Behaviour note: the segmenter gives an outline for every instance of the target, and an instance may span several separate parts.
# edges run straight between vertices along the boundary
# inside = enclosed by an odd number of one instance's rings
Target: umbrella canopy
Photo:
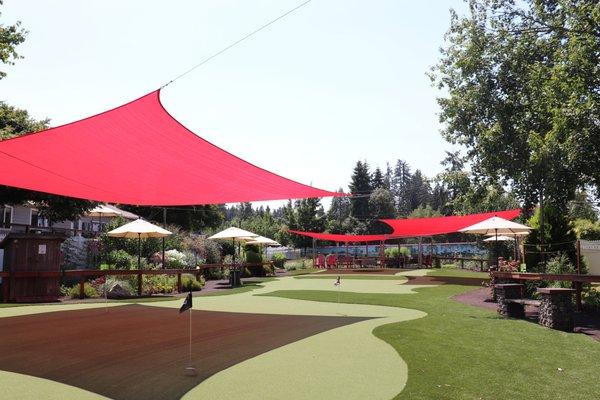
[[[230,227],[209,237],[209,239],[231,239],[248,240],[252,240],[260,235],[258,235],[253,233],[236,227]]]
[[[121,212],[108,207],[102,204],[97,206],[85,214],[85,216],[92,217],[114,217],[122,215],[122,213]]]
[[[506,235],[501,235],[496,238],[495,236],[491,236],[483,240],[485,242],[506,241],[513,241],[514,239],[514,237],[504,236]]]
[[[527,226],[510,221],[500,217],[493,217],[459,230],[461,232],[466,233],[490,235],[492,234],[497,235],[505,235],[525,232],[529,232],[532,228]]]
[[[108,232],[108,236],[114,237],[127,238],[159,238],[173,234],[169,231],[142,219],[138,219]]]
[[[246,242],[246,244],[250,244],[254,245],[259,244],[257,245],[276,246],[281,246],[281,244],[276,241],[272,239],[261,236],[257,236],[259,237],[254,238],[251,240]]]

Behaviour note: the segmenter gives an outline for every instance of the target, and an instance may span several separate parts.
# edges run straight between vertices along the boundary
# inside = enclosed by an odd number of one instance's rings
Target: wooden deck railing
[[[480,271],[484,271],[484,263],[487,263],[489,269],[489,265],[490,261],[487,259],[478,258],[464,257],[442,256],[433,255],[433,260],[447,260],[458,261],[460,264],[460,268],[464,270],[464,265],[465,261],[470,261],[474,262],[479,263],[480,269]]]
[[[600,283],[600,275],[570,274],[555,274],[533,273],[509,272],[499,271],[495,271],[490,273],[494,278],[512,280],[520,282],[527,281],[560,281],[571,282],[573,287],[576,291],[576,299],[577,309],[581,311],[581,301],[582,283]]]

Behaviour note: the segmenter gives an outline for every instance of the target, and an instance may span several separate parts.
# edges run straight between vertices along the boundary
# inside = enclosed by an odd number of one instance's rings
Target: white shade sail
[[[108,236],[126,238],[158,238],[167,236],[172,234],[171,232],[142,219],[138,219],[108,232]]]
[[[258,235],[253,233],[236,227],[230,227],[209,237],[209,239],[231,239],[248,240],[252,240],[260,235]]]
[[[524,232],[528,232],[533,228],[498,217],[492,217],[475,224],[459,230],[461,232],[466,233],[490,235],[507,235]]]
[[[256,244],[258,245],[275,246],[281,246],[281,244],[276,241],[272,239],[261,236],[259,236],[245,243],[254,245]]]

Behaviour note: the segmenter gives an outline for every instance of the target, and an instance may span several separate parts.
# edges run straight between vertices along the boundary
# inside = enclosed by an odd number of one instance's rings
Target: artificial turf
[[[400,281],[407,280],[407,278],[403,276],[397,275],[390,276],[384,275],[341,275],[340,278],[342,281],[347,279],[354,280],[396,280]],[[337,275],[327,274],[314,274],[312,275],[300,276],[296,276],[295,279],[326,279],[334,281],[337,279]]]
[[[427,276],[446,277],[451,277],[474,278],[489,279],[489,273],[485,272],[472,271],[468,270],[455,269],[445,268],[439,269],[434,269],[427,272]]]
[[[581,334],[569,334],[548,329],[527,321],[503,319],[492,312],[465,305],[452,300],[452,296],[473,289],[465,286],[444,285],[437,287],[417,289],[417,294],[409,295],[342,292],[340,301],[346,303],[380,305],[417,309],[429,313],[426,317],[409,321],[384,325],[376,328],[374,334],[394,347],[408,365],[408,381],[404,390],[397,395],[397,399],[591,399],[600,399],[600,384],[598,380],[597,365],[600,358],[600,344]],[[265,295],[296,299],[329,302],[338,302],[338,293],[331,291],[276,291]]]

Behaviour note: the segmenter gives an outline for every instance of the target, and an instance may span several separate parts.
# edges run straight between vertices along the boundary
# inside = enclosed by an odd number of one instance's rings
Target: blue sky
[[[436,61],[450,20],[449,8],[463,10],[466,6],[459,0],[419,1],[397,0],[354,1],[316,0],[162,90],[162,102],[175,117],[199,135],[238,156],[281,175],[325,189],[346,188],[356,160],[365,159],[373,166],[385,167],[385,162],[402,158],[431,177],[441,170],[439,162],[450,147],[441,137],[435,97],[440,93],[432,87],[426,73]],[[36,118],[50,117],[53,125],[66,123],[127,102],[157,88],[196,63],[301,2],[297,0],[152,1],[78,0],[37,1],[5,0],[1,22],[5,24],[20,20],[31,33],[19,50],[25,58],[5,69],[9,75],[0,82],[0,99],[29,110]]]

